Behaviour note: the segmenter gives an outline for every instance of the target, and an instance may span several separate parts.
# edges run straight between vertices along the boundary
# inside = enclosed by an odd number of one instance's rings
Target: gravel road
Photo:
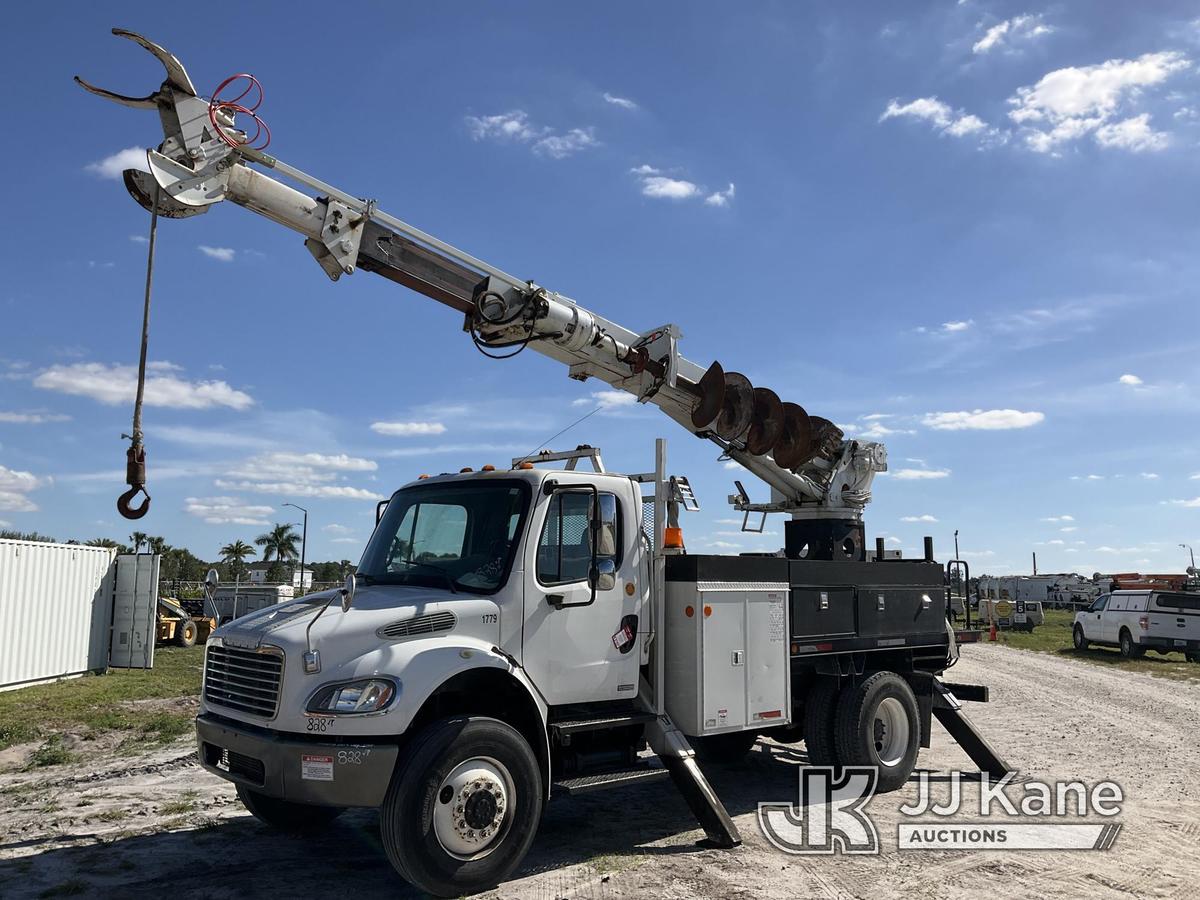
[[[878,856],[801,857],[783,854],[764,839],[757,826],[757,803],[794,798],[804,750],[762,742],[741,769],[713,769],[709,775],[740,828],[745,844],[732,852],[697,849],[700,833],[669,782],[551,803],[534,846],[517,877],[491,895],[506,898],[753,898],[1170,897],[1195,895],[1200,877],[1200,788],[1192,771],[1200,760],[1200,697],[1197,685],[1099,667],[1071,659],[984,644],[967,647],[948,680],[989,684],[993,702],[969,705],[968,712],[994,745],[1030,779],[1116,780],[1124,789],[1123,830],[1110,851],[897,851],[898,806],[916,799],[916,786],[874,799],[869,807],[883,844]],[[376,816],[367,812],[348,813],[321,839],[300,840],[273,835],[246,815],[227,784],[199,770],[185,741],[132,759],[112,752],[79,766],[0,776],[0,897],[29,897],[55,888],[88,896],[170,893],[173,898],[279,896],[405,897],[411,894],[392,872],[379,846]],[[931,749],[922,752],[919,767],[938,774],[973,768],[962,752],[936,724]],[[949,821],[979,821],[977,789],[964,785],[964,810]]]

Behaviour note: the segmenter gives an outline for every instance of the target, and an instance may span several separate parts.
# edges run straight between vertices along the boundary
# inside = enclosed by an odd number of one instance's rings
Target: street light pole
[[[302,540],[302,544],[300,565],[299,586],[302,596],[304,592],[304,583],[306,548],[307,522],[308,510],[291,502],[284,502],[282,506],[289,506],[298,509],[303,513]]]
[[[1182,543],[1178,545],[1181,547],[1188,550],[1190,555],[1191,561],[1191,568],[1195,569],[1196,567],[1194,552],[1193,548],[1189,545],[1188,545]]]

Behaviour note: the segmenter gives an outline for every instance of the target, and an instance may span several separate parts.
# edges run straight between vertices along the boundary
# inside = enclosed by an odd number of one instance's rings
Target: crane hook
[[[125,519],[140,519],[148,512],[151,498],[145,487],[146,468],[145,461],[145,449],[138,443],[133,443],[127,451],[127,472],[126,481],[131,487],[117,499],[117,509]],[[130,504],[139,493],[143,494],[145,498],[141,505],[135,508]]]

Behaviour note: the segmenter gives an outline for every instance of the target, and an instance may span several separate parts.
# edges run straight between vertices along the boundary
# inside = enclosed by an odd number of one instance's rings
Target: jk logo
[[[836,777],[831,767],[805,767],[799,769],[799,802],[795,805],[784,803],[759,803],[758,816],[760,828],[767,840],[784,852],[794,854],[877,854],[879,850],[878,831],[864,808],[875,792],[878,773],[874,767],[844,767]]]

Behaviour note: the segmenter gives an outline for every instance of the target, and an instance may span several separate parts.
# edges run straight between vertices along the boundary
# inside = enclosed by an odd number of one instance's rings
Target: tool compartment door
[[[798,639],[812,639],[822,637],[854,636],[855,632],[855,589],[851,586],[824,586],[792,585],[791,634]]]

